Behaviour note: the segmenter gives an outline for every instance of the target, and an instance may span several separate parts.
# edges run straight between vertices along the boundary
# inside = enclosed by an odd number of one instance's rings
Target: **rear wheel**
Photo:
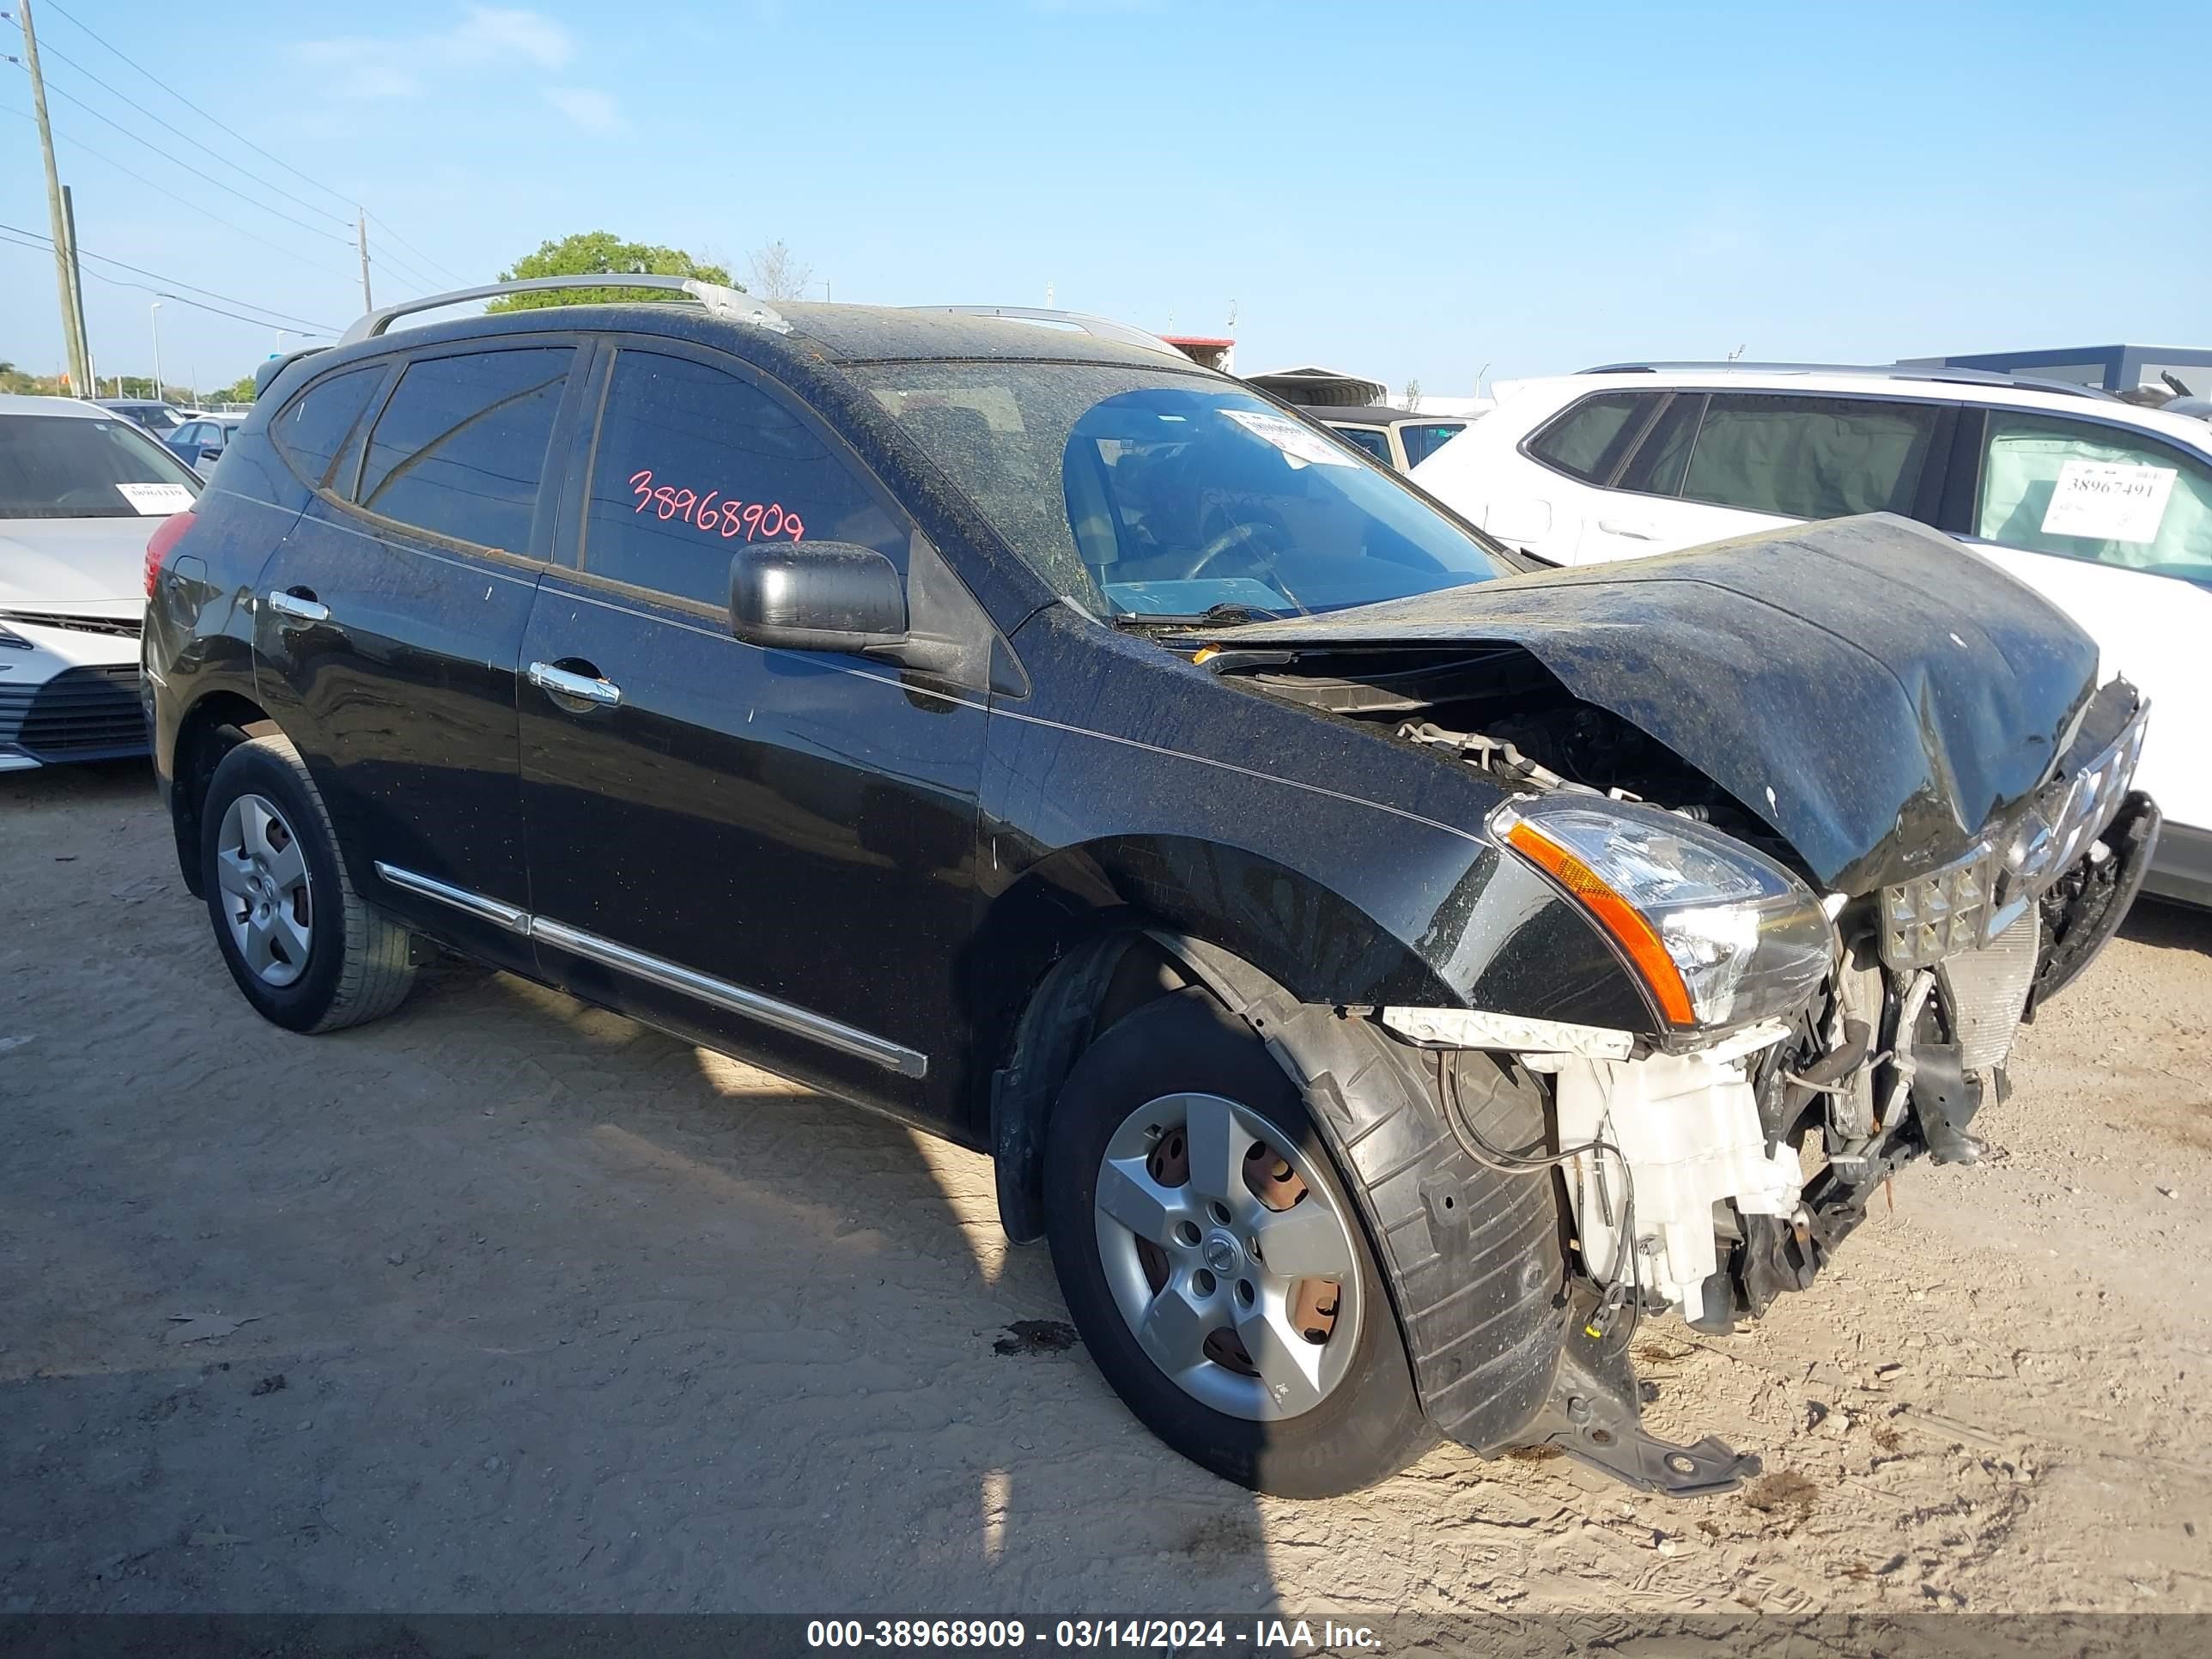
[[[1395,1319],[1356,1212],[1294,1086],[1244,1024],[1194,988],[1156,1000],[1116,1024],[1077,1063],[1047,1131],[1047,1227],[1064,1294],[1093,1358],[1133,1413],[1176,1450],[1231,1481],[1285,1497],[1322,1497],[1354,1490],[1394,1474],[1431,1443]]]
[[[266,1019],[298,1032],[325,1032],[377,1018],[399,1006],[412,981],[410,934],[361,901],[344,872],[329,815],[291,742],[271,729],[230,749],[215,770],[200,815],[202,883],[220,951],[241,993]]]

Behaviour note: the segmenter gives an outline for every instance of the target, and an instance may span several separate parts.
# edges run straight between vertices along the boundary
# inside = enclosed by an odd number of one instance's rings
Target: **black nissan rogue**
[[[149,547],[144,683],[182,872],[244,997],[280,1026],[324,1032],[392,1012],[433,945],[464,952],[989,1152],[1009,1234],[1046,1238],[1087,1350],[1132,1410],[1175,1449],[1231,1480],[1288,1496],[1338,1493],[1396,1471],[1440,1432],[1483,1451],[1549,1443],[1653,1489],[1724,1490],[1758,1465],[1714,1439],[1672,1445],[1642,1429],[1629,1343],[1640,1319],[1724,1333],[1812,1279],[1893,1171],[1916,1157],[1971,1164],[1976,1112],[2001,1105],[2014,1031],[2099,951],[2131,902],[2159,817],[2130,781],[2146,711],[2073,625],[1970,550],[1895,518],[1842,520],[1614,568],[1538,571],[1297,412],[1115,325],[1030,314],[758,303],[726,289],[640,279],[664,301],[511,311],[390,331],[391,312],[280,366],[199,501]]]

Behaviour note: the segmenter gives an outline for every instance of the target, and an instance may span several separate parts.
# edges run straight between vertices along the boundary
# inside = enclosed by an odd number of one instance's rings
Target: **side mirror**
[[[211,463],[218,459],[222,453],[221,447],[204,447],[199,449],[199,459],[202,463]]]
[[[755,645],[793,649],[858,653],[906,641],[908,617],[904,582],[890,559],[871,548],[835,542],[744,544],[733,554],[730,568],[730,615],[736,637]]]
[[[956,640],[910,634],[906,583],[892,562],[880,552],[857,544],[823,541],[745,544],[733,554],[730,569],[730,616],[736,638],[762,647],[864,653],[940,677],[953,672],[963,660],[963,648]]]

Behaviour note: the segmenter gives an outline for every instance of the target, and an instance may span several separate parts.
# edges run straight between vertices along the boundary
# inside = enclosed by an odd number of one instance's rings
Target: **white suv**
[[[2078,388],[1948,369],[1660,364],[1622,367],[1504,386],[1498,408],[1414,469],[1414,481],[1502,540],[1559,564],[1583,564],[1665,552],[1810,520],[1887,510],[1947,530],[2057,605],[2100,641],[2106,674],[2124,673],[2148,693],[2153,710],[2139,779],[2166,815],[2147,891],[2212,907],[2212,767],[2204,763],[2212,721],[2212,675],[2203,661],[2212,636],[2212,426]]]

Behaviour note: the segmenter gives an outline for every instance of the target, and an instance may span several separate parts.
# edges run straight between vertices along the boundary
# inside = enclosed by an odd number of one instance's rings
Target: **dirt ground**
[[[1915,1168],[1811,1295],[1785,1298],[1755,1331],[1712,1342],[1670,1322],[1638,1338],[1664,1431],[1717,1433],[1765,1455],[1769,1474],[1741,1494],[1682,1503],[1638,1496],[1564,1461],[1487,1462],[1447,1447],[1377,1491],[1319,1504],[1254,1500],[1164,1452],[1051,1324],[1065,1316],[1043,1249],[1009,1249],[996,1227],[987,1162],[523,982],[459,965],[434,969],[398,1016],[362,1030],[307,1040],[261,1024],[235,993],[173,868],[164,819],[141,769],[0,778],[0,1610],[790,1610],[880,1613],[1381,1610],[2212,1610],[2212,1314],[2197,1230],[2212,1197],[2212,917],[2147,905],[2087,978],[2023,1036],[2013,1100],[1978,1123],[1994,1145],[1978,1169]]]

